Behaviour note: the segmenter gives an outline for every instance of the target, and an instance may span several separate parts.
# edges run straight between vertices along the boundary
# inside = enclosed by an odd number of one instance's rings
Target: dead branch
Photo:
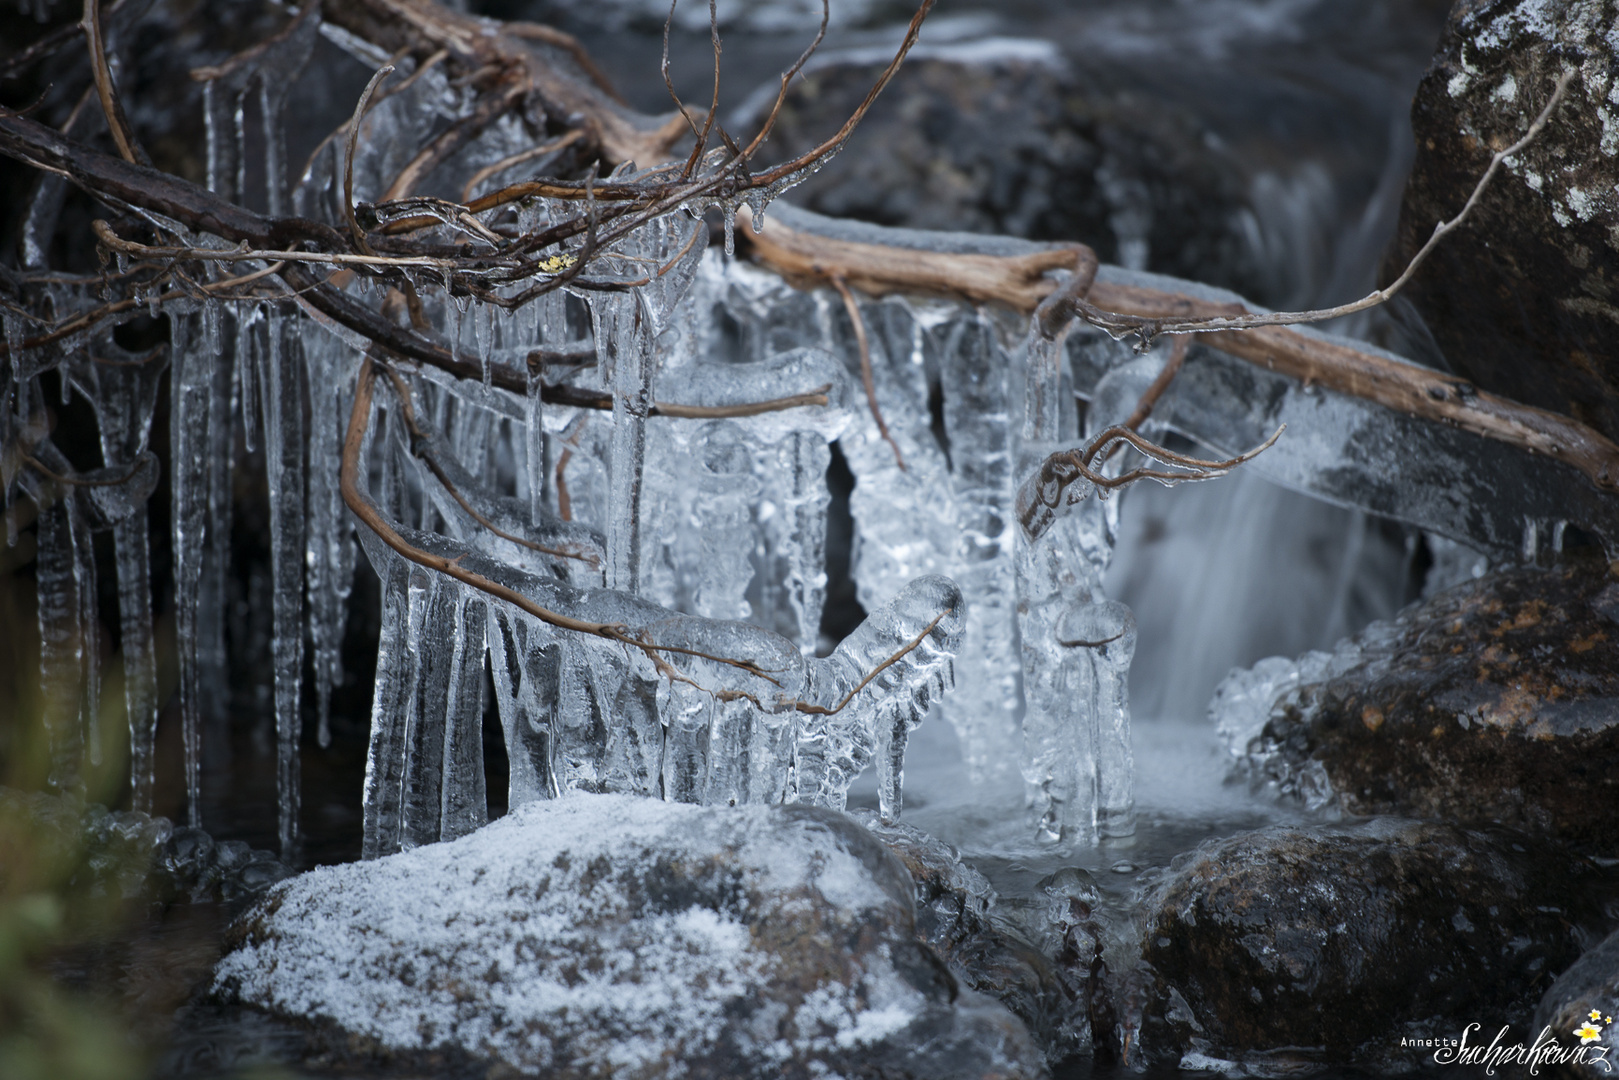
[[[1619,446],[1572,418],[1489,394],[1456,377],[1279,326],[1262,326],[1248,330],[1222,330],[1203,333],[1199,342],[1263,368],[1422,419],[1453,425],[1470,433],[1557,459],[1578,469],[1601,491],[1619,491]],[[848,241],[788,227],[778,219],[761,235],[745,230],[754,258],[799,287],[817,287],[834,273],[869,295],[913,293],[1001,304],[1029,314],[1057,287],[1046,273],[1073,265],[1074,248],[1055,248],[1020,256],[958,254]],[[1202,320],[1239,315],[1242,308],[1170,292],[1097,280],[1087,298],[1096,309],[1154,320]]]
[[[86,38],[94,81],[112,138],[122,157],[130,163],[148,163],[149,159],[139,148],[117,95],[102,39],[100,5],[99,0],[84,0],[81,28]]]
[[[1273,446],[1287,426],[1282,424],[1265,442],[1238,456],[1214,462],[1175,453],[1139,435],[1129,427],[1115,426],[1104,430],[1082,448],[1060,451],[1049,456],[1034,475],[1024,482],[1016,500],[1019,523],[1029,541],[1037,540],[1050,527],[1073,484],[1084,479],[1102,496],[1142,480],[1154,480],[1167,485],[1219,478]],[[1171,468],[1139,467],[1112,477],[1096,468],[1098,456],[1106,460],[1118,444],[1129,444],[1146,458]]]

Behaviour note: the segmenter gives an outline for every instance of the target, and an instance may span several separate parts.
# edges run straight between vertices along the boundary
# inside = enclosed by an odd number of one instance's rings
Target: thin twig
[[[867,675],[834,706],[829,708],[802,702],[795,703],[795,710],[806,714],[826,716],[839,713],[881,673],[919,647],[945,617],[955,612],[953,606],[941,612],[901,650],[887,658]]]
[[[133,164],[145,164],[149,160],[139,148],[117,96],[102,37],[99,0],[84,0],[81,27],[86,37],[93,77],[112,138],[124,160]]]
[[[425,463],[434,476],[457,503],[479,524],[492,533],[515,544],[553,557],[579,560],[599,568],[599,561],[594,553],[550,547],[504,531],[473,507],[451,480],[432,452],[422,450],[420,444],[429,437],[418,422],[410,389],[401,375],[390,366],[383,368],[389,377],[402,408],[403,418],[411,437],[411,453]]]
[[[378,84],[395,70],[394,64],[386,64],[373,75],[357,101],[350,123],[347,135],[344,168],[344,207],[346,219],[353,238],[360,251],[368,255],[374,254],[368,243],[356,217],[353,193],[353,179],[354,163],[360,126],[370,99]]]
[[[555,139],[509,156],[475,172],[462,190],[461,199],[463,204],[471,202],[477,186],[489,178],[525,162],[563,149],[579,141],[583,136],[583,131],[576,128]]]
[[[900,471],[907,471],[900,449],[888,428],[879,407],[874,380],[874,376],[866,329],[856,300],[842,276],[833,275],[829,280],[833,287],[840,295],[853,326],[858,348],[862,380],[871,414],[881,436],[890,446]]]
[[[1404,287],[1442,239],[1465,222],[1480,200],[1487,185],[1504,162],[1525,148],[1538,136],[1561,101],[1577,69],[1570,69],[1560,77],[1549,100],[1522,137],[1506,148],[1493,155],[1489,165],[1474,187],[1465,205],[1455,217],[1441,223],[1393,283],[1358,300],[1331,308],[1294,312],[1244,313],[1189,319],[1158,319],[1124,314],[1081,303],[1078,308],[1080,317],[1117,337],[1135,333],[1144,347],[1160,334],[1192,334],[1324,322],[1373,308],[1388,301]]]

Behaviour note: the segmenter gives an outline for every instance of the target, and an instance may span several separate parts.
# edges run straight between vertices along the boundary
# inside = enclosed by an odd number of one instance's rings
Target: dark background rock
[[[1611,1019],[1619,1010],[1619,933],[1610,936],[1584,955],[1557,979],[1546,993],[1535,1013],[1531,1031],[1537,1034],[1547,1028],[1565,1046],[1577,1042],[1571,1034],[1589,1020],[1591,1012],[1596,1011],[1600,1017],[1593,1024],[1602,1031],[1601,1039],[1591,1047],[1606,1050],[1607,1069],[1595,1060],[1570,1066],[1568,1070],[1582,1077],[1608,1077],[1619,1064],[1619,1028],[1611,1026]]]
[[[1248,754],[1254,770],[1288,788],[1319,765],[1344,809],[1356,814],[1398,813],[1475,824],[1498,823],[1555,836],[1590,852],[1619,852],[1619,577],[1594,554],[1547,570],[1524,568],[1500,571],[1436,596],[1360,637],[1366,646],[1357,665],[1285,698]]]
[[[1405,1026],[1441,1017],[1450,1036],[1475,1020],[1487,1028],[1527,1014],[1553,976],[1580,953],[1576,921],[1591,916],[1579,891],[1592,868],[1558,850],[1438,824],[1382,819],[1359,827],[1276,827],[1205,843],[1178,865],[1147,899],[1142,912],[1144,956],[1157,976],[1141,1042],[1158,1055],[1196,1054],[1229,1059],[1256,1054],[1307,1061],[1354,1059],[1376,1064],[1380,1040],[1394,1039]]]
[[[1559,0],[1532,6],[1513,0],[1459,0],[1411,111],[1418,155],[1404,197],[1398,235],[1384,266],[1385,281],[1394,278],[1440,222],[1460,211],[1493,154],[1518,139],[1550,96],[1561,71],[1578,68],[1567,97],[1538,139],[1495,177],[1466,226],[1445,239],[1405,291],[1455,372],[1494,392],[1571,416],[1619,439],[1619,118],[1611,95],[1619,69],[1610,35],[1619,11],[1610,0]]]

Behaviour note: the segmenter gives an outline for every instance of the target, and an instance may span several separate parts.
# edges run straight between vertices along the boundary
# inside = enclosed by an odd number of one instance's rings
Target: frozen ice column
[[[1016,499],[1018,612],[1025,695],[1023,772],[1029,801],[1042,840],[1087,843],[1133,833],[1133,766],[1126,682],[1135,642],[1134,622],[1127,608],[1101,597],[1100,578],[1112,556],[1115,516],[1058,441],[1063,334],[1046,338],[1037,315],[1031,326],[1026,372],[1026,408],[1019,458],[1024,478]]]
[[[1134,833],[1133,794],[1133,764],[1127,677],[1135,649],[1136,631],[1133,615],[1125,605],[1108,599],[1072,607],[1057,621],[1055,643],[1060,666],[1057,677],[1062,693],[1053,710],[1043,710],[1025,730],[1029,770],[1039,779],[1040,835],[1049,840],[1071,839],[1082,842],[1128,836]]]

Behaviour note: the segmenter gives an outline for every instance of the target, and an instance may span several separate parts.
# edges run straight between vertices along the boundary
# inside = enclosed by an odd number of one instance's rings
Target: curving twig
[[[82,17],[80,26],[86,38],[94,81],[112,138],[124,160],[133,164],[148,164],[149,160],[134,138],[131,127],[119,101],[106,55],[102,36],[99,0],[84,0]]]
[[[1440,241],[1467,220],[1493,176],[1506,160],[1524,149],[1538,136],[1561,101],[1577,69],[1569,69],[1559,79],[1546,104],[1522,137],[1506,148],[1494,154],[1462,209],[1451,220],[1438,222],[1433,233],[1394,281],[1358,300],[1330,308],[1293,312],[1219,314],[1192,318],[1154,318],[1111,311],[1081,302],[1078,306],[1078,316],[1118,338],[1134,334],[1144,349],[1159,334],[1196,334],[1324,322],[1379,306],[1395,296],[1411,279]]]
[[[828,279],[833,288],[839,293],[852,323],[858,348],[862,380],[869,408],[881,436],[890,446],[900,471],[907,471],[899,446],[889,431],[878,404],[871,358],[866,328],[857,303],[847,284],[841,276],[833,275]]]

